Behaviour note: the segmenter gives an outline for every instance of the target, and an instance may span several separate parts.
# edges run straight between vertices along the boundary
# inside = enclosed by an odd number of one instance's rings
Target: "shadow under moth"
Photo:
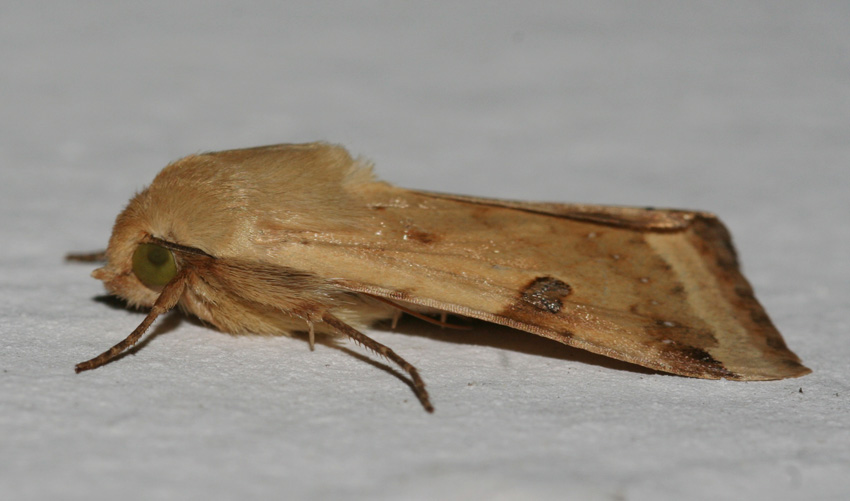
[[[417,369],[389,348],[357,330],[401,312],[453,314],[508,326],[602,355],[668,373],[705,379],[770,380],[801,376],[810,372],[787,347],[740,271],[728,231],[714,215],[703,212],[497,200],[402,189],[375,179],[369,163],[351,157],[343,147],[322,143],[274,145],[188,156],[165,167],[147,188],[135,196],[118,216],[106,252],[68,255],[73,260],[107,262],[92,275],[131,305],[151,308],[144,320],[128,337],[99,356],[75,366],[77,372],[99,367],[134,345],[158,316],[176,306],[227,333],[283,334],[308,331],[312,349],[315,332],[346,336],[400,366],[409,376],[416,395],[426,410],[434,410]]]

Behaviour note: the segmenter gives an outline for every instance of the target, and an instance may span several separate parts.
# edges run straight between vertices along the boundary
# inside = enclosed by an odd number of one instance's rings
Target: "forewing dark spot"
[[[555,277],[538,277],[531,282],[522,290],[521,295],[522,300],[540,310],[547,311],[553,313],[558,313],[563,306],[562,299],[572,292],[571,286],[556,278]]]
[[[415,241],[424,244],[430,244],[435,242],[439,238],[435,234],[424,231],[414,228],[408,228],[404,233],[404,240],[410,240]]]
[[[706,350],[693,346],[682,345],[674,342],[668,345],[667,357],[676,360],[685,367],[693,367],[695,361],[697,367],[706,373],[718,378],[737,379],[741,377],[729,370],[719,361],[710,354]]]

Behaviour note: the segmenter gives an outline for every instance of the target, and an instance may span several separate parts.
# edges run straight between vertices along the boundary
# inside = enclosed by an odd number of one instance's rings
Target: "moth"
[[[71,260],[104,260],[106,264],[91,274],[131,306],[150,308],[148,315],[128,337],[99,356],[76,365],[77,372],[99,367],[134,345],[157,317],[176,306],[227,333],[284,334],[308,331],[311,349],[317,332],[348,337],[398,365],[409,375],[414,392],[427,412],[433,410],[425,385],[416,368],[388,347],[363,334],[359,329],[382,320],[394,319],[398,312],[450,314],[504,325],[602,355],[668,373],[705,379],[770,380],[801,376],[810,372],[786,345],[741,272],[728,230],[715,216],[707,212],[500,200],[403,189],[375,179],[368,161],[352,158],[344,147],[320,142],[304,144],[283,144],[191,155],[169,165],[118,214],[106,252],[68,255]]]

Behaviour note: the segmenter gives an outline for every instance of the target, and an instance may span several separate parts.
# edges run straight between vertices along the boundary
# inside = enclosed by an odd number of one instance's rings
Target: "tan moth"
[[[432,409],[425,386],[415,367],[387,347],[356,330],[404,311],[452,314],[509,326],[599,354],[668,373],[707,379],[768,380],[800,376],[810,372],[786,345],[742,275],[728,231],[714,215],[702,212],[497,200],[402,189],[374,179],[369,163],[351,157],[344,148],[324,143],[276,145],[188,156],[169,165],[118,216],[106,252],[68,257],[75,260],[106,260],[106,264],[92,273],[110,293],[124,298],[131,305],[151,308],[143,322],[127,338],[99,356],[76,366],[77,372],[97,368],[135,344],[157,316],[176,306],[225,332],[267,334],[309,333],[312,346],[314,331],[347,336],[400,366],[411,378],[416,395],[428,412]]]

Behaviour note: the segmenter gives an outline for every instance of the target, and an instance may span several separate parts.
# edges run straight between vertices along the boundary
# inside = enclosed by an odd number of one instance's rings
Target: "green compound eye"
[[[177,268],[172,252],[164,247],[154,244],[145,243],[138,245],[134,253],[132,260],[134,273],[141,282],[147,286],[152,287],[160,287],[166,285],[177,273]]]

